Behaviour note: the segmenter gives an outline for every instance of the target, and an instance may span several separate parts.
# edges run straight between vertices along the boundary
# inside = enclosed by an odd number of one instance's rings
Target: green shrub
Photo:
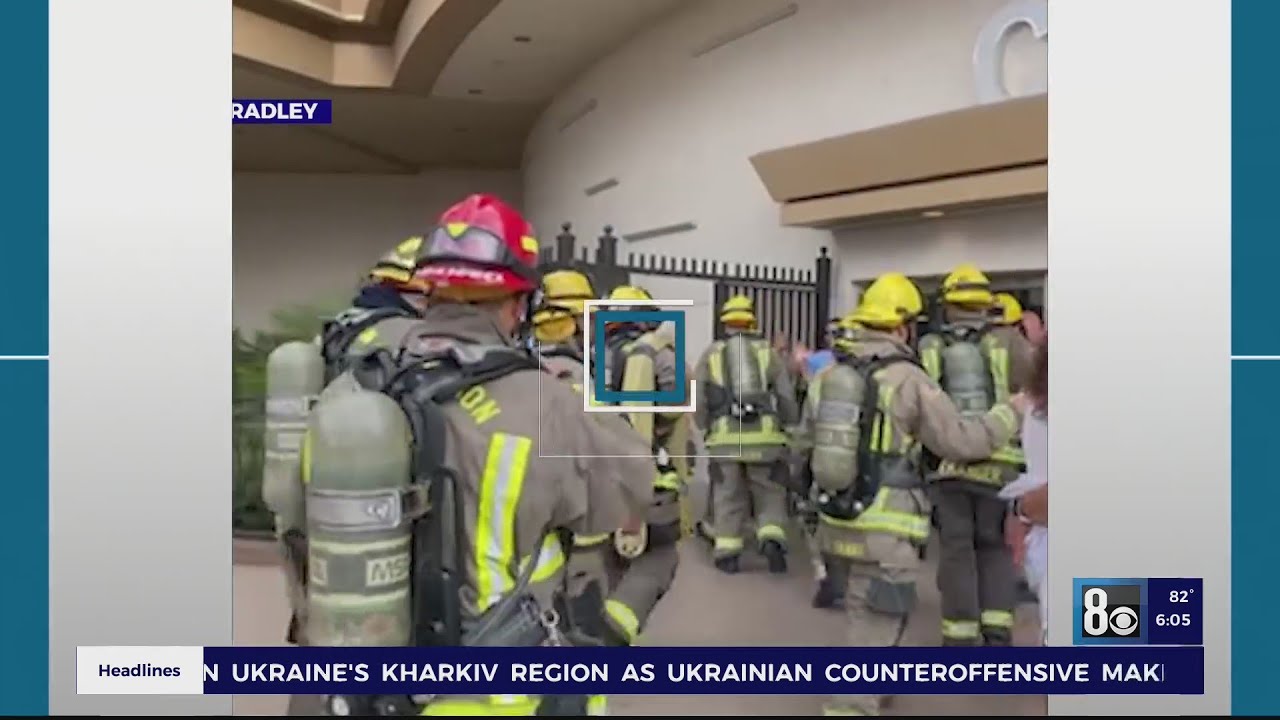
[[[269,354],[280,344],[294,340],[310,341],[320,332],[325,318],[334,316],[345,304],[340,301],[291,308],[275,313],[270,329],[248,335],[236,327],[232,337],[233,372],[233,527],[238,530],[269,531],[273,528],[272,518],[261,498],[263,467],[263,435],[265,424],[266,364]]]

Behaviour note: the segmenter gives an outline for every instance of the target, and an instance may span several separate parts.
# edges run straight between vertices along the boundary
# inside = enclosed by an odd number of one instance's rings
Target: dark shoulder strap
[[[872,425],[875,418],[884,414],[879,402],[880,389],[879,382],[876,376],[880,370],[902,363],[907,363],[923,369],[918,359],[913,356],[901,353],[891,353],[891,354],[862,359],[852,359],[852,365],[863,376],[866,387],[862,411],[859,418],[860,434],[858,452],[864,460],[869,456]]]
[[[527,353],[508,347],[483,348],[454,346],[427,356],[413,355],[402,349],[393,355],[389,350],[377,351],[363,358],[355,376],[362,385],[388,394],[399,403],[409,421],[414,440],[413,481],[425,489],[429,505],[434,510],[415,532],[413,560],[417,581],[414,586],[414,640],[417,645],[461,645],[462,636],[462,604],[460,595],[464,576],[465,548],[457,541],[464,526],[464,506],[453,469],[446,464],[446,420],[443,408],[467,389],[522,370],[541,368],[539,361]]]
[[[366,329],[386,319],[394,317],[410,317],[409,311],[400,307],[380,307],[354,312],[348,311],[327,322],[322,331],[322,351],[325,364],[335,364],[341,362],[356,338]]]
[[[610,389],[616,392],[621,390],[625,376],[625,368],[628,355],[627,349],[635,338],[630,335],[616,337],[607,347],[610,359],[610,375],[609,379]]]
[[[542,347],[541,355],[545,357],[567,357],[575,360],[581,363],[583,360],[582,354],[575,347],[567,344],[559,343],[558,344]]]

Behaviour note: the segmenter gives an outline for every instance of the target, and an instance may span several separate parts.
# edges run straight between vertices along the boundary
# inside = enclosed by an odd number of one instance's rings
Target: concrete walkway
[[[802,543],[794,542],[790,576],[772,576],[763,571],[763,561],[754,557],[743,574],[725,577],[712,567],[704,544],[694,538],[682,547],[682,562],[673,590],[659,606],[643,639],[647,645],[672,646],[722,645],[759,646],[782,645],[815,646],[839,645],[844,636],[843,615],[838,611],[820,611],[810,607],[812,585]],[[239,645],[282,645],[287,616],[282,577],[271,548],[255,542],[237,541],[234,578],[235,642]],[[745,716],[818,715],[824,698],[801,696],[619,696],[612,699],[611,715],[732,715]],[[920,716],[988,716],[1045,715],[1043,696],[905,696],[896,698],[887,711],[889,715]],[[910,621],[903,644],[938,645],[939,607],[930,564],[920,588],[920,606]],[[243,696],[235,698],[235,715],[285,715],[290,701],[284,696]],[[1015,636],[1018,644],[1035,644],[1039,634],[1034,606],[1020,608]],[[294,714],[312,714],[303,707],[295,707]]]

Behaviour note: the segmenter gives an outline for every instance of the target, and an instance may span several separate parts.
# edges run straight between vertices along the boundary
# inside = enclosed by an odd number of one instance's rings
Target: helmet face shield
[[[453,227],[438,227],[429,236],[424,258],[432,260],[458,260],[483,265],[518,265],[517,261],[502,239],[486,230],[471,226],[457,228],[455,223]]]

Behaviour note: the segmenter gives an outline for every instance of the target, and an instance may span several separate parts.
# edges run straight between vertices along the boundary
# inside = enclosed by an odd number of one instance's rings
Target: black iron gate
[[[617,250],[618,239],[611,226],[606,226],[593,253],[588,247],[579,247],[570,223],[564,223],[554,245],[554,253],[545,247],[540,263],[545,270],[569,267],[587,272],[602,297],[617,286],[630,283],[632,273],[705,280],[713,283],[715,336],[723,335],[718,308],[730,297],[740,294],[750,297],[755,305],[761,333],[770,338],[782,337],[814,347],[825,346],[825,330],[830,313],[831,261],[826,247],[822,247],[812,269],[755,265],[683,257],[679,258],[650,254],[628,253],[626,262],[619,262]]]

